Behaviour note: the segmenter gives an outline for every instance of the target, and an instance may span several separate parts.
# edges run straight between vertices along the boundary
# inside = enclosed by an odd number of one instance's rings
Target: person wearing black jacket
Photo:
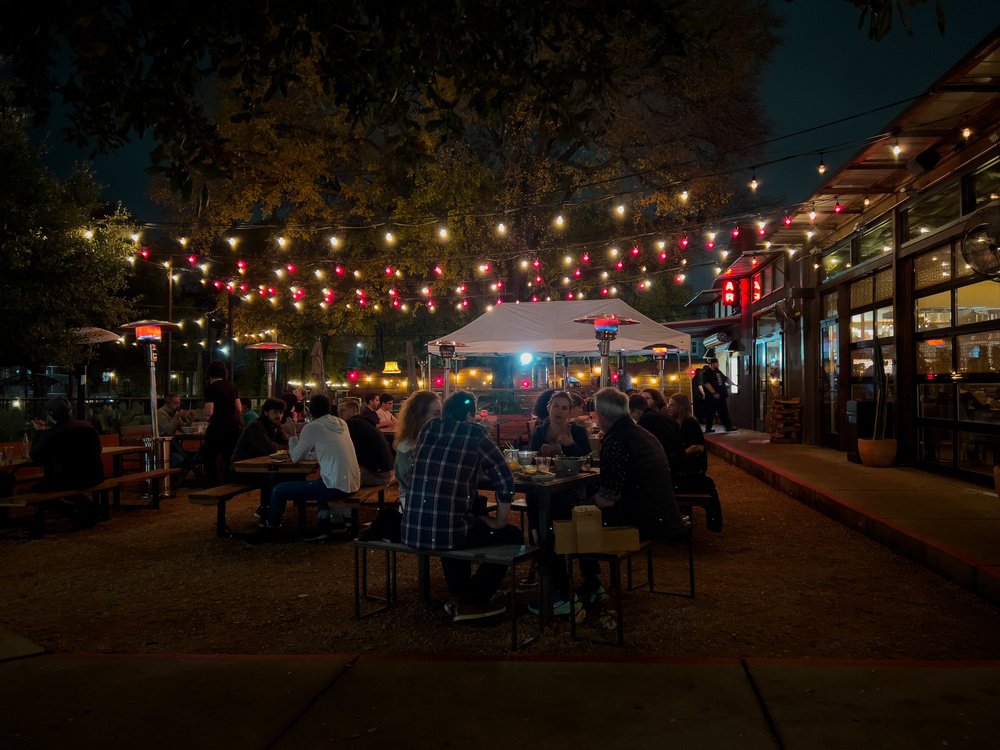
[[[44,466],[43,479],[31,489],[34,493],[70,489],[87,489],[105,481],[100,435],[89,422],[71,419],[71,403],[63,397],[54,397],[46,403],[47,421],[34,420],[37,432],[29,453],[31,460]],[[97,512],[87,495],[81,494],[71,498],[70,504],[57,500],[45,502],[45,508],[71,517],[74,530],[93,525],[97,519]]]
[[[348,399],[340,402],[338,406],[338,417],[346,422],[355,450],[361,473],[361,486],[374,486],[387,484],[393,477],[394,456],[384,434],[374,426],[364,416],[359,414],[360,407],[356,400]]]
[[[728,433],[736,430],[732,423],[728,408],[729,387],[730,381],[728,377],[719,370],[718,359],[712,357],[709,361],[709,369],[703,374],[703,385],[705,392],[705,418],[706,432],[713,432],[716,413]]]
[[[287,439],[280,427],[285,410],[285,402],[278,398],[269,398],[264,403],[261,409],[261,415],[247,424],[241,434],[232,456],[232,463],[243,460],[267,456],[282,450],[287,450],[288,446]]]

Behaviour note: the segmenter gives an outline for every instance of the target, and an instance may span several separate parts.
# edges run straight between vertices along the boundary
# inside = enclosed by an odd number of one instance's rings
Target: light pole
[[[246,349],[256,350],[260,352],[261,359],[264,365],[267,383],[267,398],[273,397],[273,391],[275,378],[276,364],[279,351],[288,350],[293,348],[287,345],[276,342],[276,332],[272,341],[255,344],[247,346]]]
[[[609,362],[611,342],[616,338],[619,326],[637,324],[638,321],[628,318],[620,318],[613,314],[601,315],[597,314],[575,319],[574,322],[584,324],[593,325],[595,332],[595,337],[599,343],[599,350],[602,362],[601,367],[601,388],[607,387],[609,375]]]

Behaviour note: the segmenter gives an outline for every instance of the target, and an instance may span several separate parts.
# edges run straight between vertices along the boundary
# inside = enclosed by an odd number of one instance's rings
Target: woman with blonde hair
[[[442,404],[438,394],[424,390],[411,394],[401,405],[395,430],[394,448],[397,452],[394,464],[394,473],[399,486],[399,494],[400,510],[404,507],[409,486],[412,454],[421,428],[429,420],[442,417]]]

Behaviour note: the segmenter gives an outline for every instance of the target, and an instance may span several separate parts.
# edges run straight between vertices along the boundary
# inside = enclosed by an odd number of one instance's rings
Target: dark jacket
[[[563,455],[570,457],[584,456],[592,453],[588,434],[585,428],[575,423],[570,423],[570,432],[573,439],[573,445],[563,446]],[[547,432],[550,426],[548,418],[536,427],[530,439],[529,450],[537,451],[547,443]]]
[[[380,422],[376,409],[374,410],[366,406],[358,416],[373,426],[377,428]]]
[[[647,409],[639,418],[638,425],[651,433],[659,441],[665,452],[669,463],[670,469],[673,474],[686,472],[691,470],[679,427],[675,421],[663,416],[652,409]]]
[[[78,420],[68,420],[52,427],[38,432],[30,450],[31,460],[44,466],[44,479],[34,488],[38,491],[69,489],[84,489],[92,487],[104,481],[104,469],[101,456],[102,448],[99,435],[90,423]]]
[[[392,451],[384,435],[371,424],[369,420],[362,415],[356,415],[346,421],[350,436],[354,446],[359,466],[366,468],[373,473],[379,474],[392,471],[394,462]]]
[[[628,525],[637,527],[643,540],[674,536],[684,532],[684,525],[672,489],[672,480],[666,455],[658,440],[649,432],[635,424],[630,417],[626,416],[616,421],[607,431],[602,441],[600,494],[607,499],[615,499],[615,505],[601,511],[606,525]]]
[[[280,450],[287,450],[288,443],[283,431],[264,416],[260,416],[246,425],[239,438],[231,460],[233,462],[270,455]]]

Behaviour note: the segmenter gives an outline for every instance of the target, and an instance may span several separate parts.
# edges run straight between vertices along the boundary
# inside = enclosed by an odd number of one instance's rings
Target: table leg
[[[553,565],[557,562],[548,549],[548,542],[551,536],[551,494],[547,492],[538,494],[539,510],[539,522],[538,527],[539,545],[543,550],[539,563],[539,610],[540,622],[542,629],[552,622],[554,618],[553,609]]]
[[[113,458],[113,476],[116,478],[122,476],[123,472],[122,465],[122,455],[115,455]],[[121,491],[120,487],[115,487],[113,490],[113,503],[116,507],[120,506],[120,495]]]

